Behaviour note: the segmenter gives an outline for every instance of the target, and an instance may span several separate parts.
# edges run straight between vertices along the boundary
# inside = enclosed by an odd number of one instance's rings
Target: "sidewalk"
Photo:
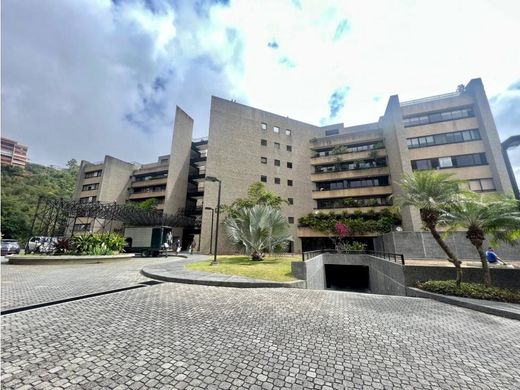
[[[238,276],[227,275],[219,273],[210,273],[190,270],[184,267],[187,264],[207,259],[210,261],[210,255],[197,255],[199,254],[190,255],[186,252],[181,252],[180,256],[185,256],[186,258],[176,257],[168,257],[164,263],[146,266],[141,269],[141,274],[150,278],[170,282],[216,286],[247,288],[305,288],[305,281],[301,280],[290,282],[281,282],[269,281]]]
[[[506,318],[520,320],[520,304],[477,299],[462,297],[443,295],[425,291],[418,289],[419,288],[407,287],[407,295],[410,296],[433,299],[442,302],[482,312]]]

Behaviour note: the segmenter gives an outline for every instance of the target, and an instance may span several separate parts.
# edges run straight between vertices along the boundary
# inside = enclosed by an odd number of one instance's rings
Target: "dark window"
[[[287,180],[287,185],[289,186],[293,186],[293,180]]]
[[[473,117],[474,113],[472,108],[464,108],[464,109],[444,111],[435,113],[423,114],[411,117],[405,118],[403,120],[404,127],[408,127],[426,124],[459,119],[469,117]]]
[[[90,228],[91,224],[89,223],[85,224],[75,224],[73,228],[74,231],[79,232],[85,232],[90,231]]]
[[[274,181],[275,184],[280,184],[280,178],[276,178],[275,176]]]
[[[262,164],[267,164],[267,158],[265,157],[260,157],[260,160]]]
[[[287,168],[292,169],[293,165],[292,166],[292,162],[287,162]]]
[[[275,149],[280,149],[280,143],[276,142],[274,142],[274,145]]]
[[[290,224],[294,224],[294,217],[288,217],[288,223]]]
[[[280,160],[275,159],[274,161],[274,165],[276,166],[280,166]]]
[[[287,145],[286,147],[287,151],[292,152],[292,146],[291,145]]]
[[[96,190],[98,188],[99,184],[100,183],[93,183],[95,184],[91,184],[83,185],[82,190],[83,191],[87,191]]]
[[[478,129],[467,130],[433,135],[423,137],[411,138],[407,139],[408,148],[418,148],[428,146],[447,144],[452,143],[467,142],[481,139],[480,134]]]
[[[260,181],[261,179],[261,182],[267,182],[267,176],[263,176],[262,174]]]
[[[330,136],[339,134],[339,130],[337,129],[334,129],[330,130],[326,130],[325,132],[325,136]]]
[[[101,176],[102,172],[102,170],[96,170],[98,171],[94,171],[85,173],[85,178],[88,178],[97,177]]]
[[[83,197],[79,199],[79,203],[84,204],[88,203],[92,203],[96,202],[97,197],[95,196],[92,196],[88,197]]]
[[[267,146],[267,140],[263,139],[261,141],[261,145],[263,146]]]
[[[293,201],[294,202],[293,198],[288,198],[288,203],[289,205],[293,205]]]

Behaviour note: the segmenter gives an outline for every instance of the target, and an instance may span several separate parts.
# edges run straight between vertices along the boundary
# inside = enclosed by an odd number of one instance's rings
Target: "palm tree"
[[[491,285],[491,276],[483,245],[486,235],[490,235],[494,242],[502,241],[511,244],[517,243],[520,236],[520,213],[518,210],[518,202],[514,199],[501,195],[478,195],[473,193],[469,193],[461,197],[459,201],[443,212],[440,218],[440,222],[448,224],[451,230],[463,228],[466,230],[466,236],[475,247],[479,255],[481,261],[483,272],[483,280],[486,285]]]
[[[285,218],[278,209],[264,205],[256,205],[252,207],[244,207],[238,210],[235,216],[227,218],[224,223],[226,227],[228,237],[233,244],[241,251],[243,251],[250,256],[252,260],[262,260],[264,252],[271,253],[285,248],[288,242],[292,240],[288,230],[288,224]]]
[[[446,208],[453,203],[457,194],[460,192],[459,185],[464,181],[453,178],[453,174],[449,174],[436,171],[426,170],[424,171],[416,171],[411,175],[404,175],[400,183],[403,193],[396,197],[397,203],[400,207],[407,206],[413,206],[419,209],[421,221],[430,232],[437,243],[447,255],[449,260],[456,268],[456,285],[460,286],[462,275],[461,262],[451,250],[445,242],[437,230],[437,227],[441,210]]]

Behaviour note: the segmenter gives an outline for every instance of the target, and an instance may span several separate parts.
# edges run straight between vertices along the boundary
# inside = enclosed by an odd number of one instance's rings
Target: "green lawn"
[[[283,256],[279,256],[265,257],[263,261],[251,261],[249,257],[245,256],[219,256],[218,259],[219,264],[214,266],[210,265],[212,258],[199,262],[188,264],[186,268],[199,271],[225,274],[230,275],[240,276],[273,281],[283,282],[296,280],[291,273],[291,262],[301,260],[299,257]]]

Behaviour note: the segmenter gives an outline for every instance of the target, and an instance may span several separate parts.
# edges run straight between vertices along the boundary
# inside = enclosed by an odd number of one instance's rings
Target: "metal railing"
[[[305,261],[317,256],[317,255],[325,253],[355,254],[365,254],[391,261],[405,265],[405,261],[404,254],[393,253],[389,252],[368,250],[353,250],[345,252],[339,252],[334,249],[324,249],[320,250],[316,250],[312,251],[302,252],[302,261]]]

